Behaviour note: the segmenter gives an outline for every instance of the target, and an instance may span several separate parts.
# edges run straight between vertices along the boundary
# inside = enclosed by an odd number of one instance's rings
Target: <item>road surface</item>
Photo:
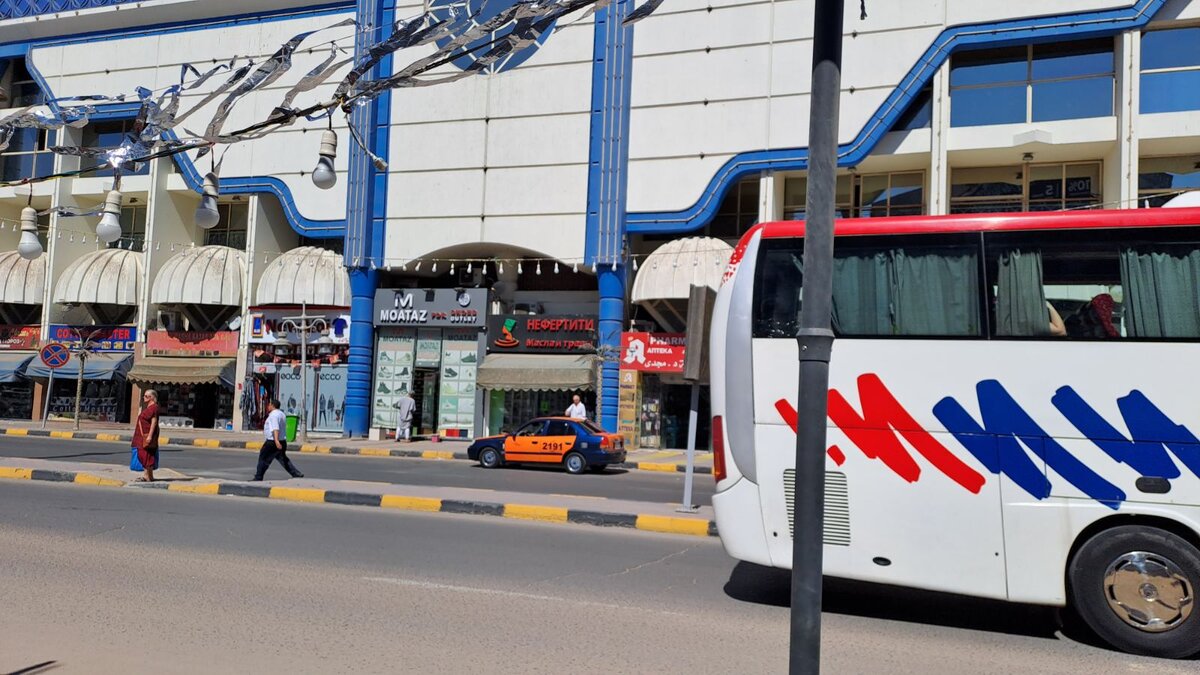
[[[70,485],[0,482],[0,673],[52,662],[54,673],[395,673],[399,672],[462,673],[765,673],[786,671],[787,575],[730,561],[715,540],[438,514],[390,513],[376,510],[170,494],[140,488],[102,489]],[[1194,673],[1197,665],[1131,657],[1060,636],[1050,610],[833,582],[828,585],[823,654],[826,673],[1155,673],[1159,675]]]

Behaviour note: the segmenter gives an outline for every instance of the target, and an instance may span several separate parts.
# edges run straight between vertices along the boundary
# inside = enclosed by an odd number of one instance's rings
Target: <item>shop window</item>
[[[127,135],[133,133],[134,120],[122,120],[104,121],[91,123],[83,129],[81,146],[87,148],[113,149],[121,146]],[[122,175],[149,175],[149,162],[135,162],[125,166]],[[89,172],[85,176],[96,177],[110,177],[114,175],[113,167],[108,167]],[[98,164],[98,160],[83,157],[81,166],[88,166]]]
[[[240,250],[246,250],[249,215],[249,206],[247,202],[218,203],[220,219],[217,225],[205,232],[205,244],[224,246]]]
[[[951,126],[960,127],[1112,116],[1115,84],[1113,42],[1108,38],[1094,40],[1024,46],[966,52],[954,56],[951,66]]]
[[[1139,161],[1139,205],[1143,207],[1159,207],[1176,196],[1184,192],[1200,190],[1200,163],[1195,156],[1146,158]]]
[[[15,128],[9,141],[9,146],[0,157],[0,181],[16,181],[35,176],[46,176],[54,173],[54,165],[55,155],[48,149],[56,143],[57,132],[28,128]]]
[[[926,129],[931,127],[932,109],[932,89],[927,87],[916,95],[907,108],[896,121],[891,130],[896,131],[906,131],[918,129]]]
[[[1144,34],[1141,43],[1140,112],[1146,114],[1196,110],[1200,110],[1200,27],[1153,31]]]
[[[925,213],[925,176],[923,172],[899,172],[886,174],[844,175],[837,178],[835,205],[837,218],[846,218],[918,215]],[[783,217],[787,220],[803,220],[805,216],[807,181],[806,177],[791,177],[785,179]]]
[[[950,212],[955,214],[1061,210],[1093,207],[1101,204],[1101,163],[1097,162],[1057,164],[1028,164],[1002,167],[953,169],[952,176]]]

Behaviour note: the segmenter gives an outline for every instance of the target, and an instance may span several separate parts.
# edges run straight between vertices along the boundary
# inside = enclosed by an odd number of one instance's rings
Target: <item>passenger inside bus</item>
[[[1114,325],[1113,320],[1115,303],[1111,294],[1105,293],[1097,295],[1066,320],[1067,335],[1071,337],[1094,339],[1101,339],[1120,338],[1120,333]]]

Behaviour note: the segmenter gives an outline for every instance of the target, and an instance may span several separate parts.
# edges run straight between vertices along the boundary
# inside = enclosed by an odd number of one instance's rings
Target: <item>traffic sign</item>
[[[57,369],[66,365],[70,359],[70,351],[64,344],[58,343],[49,343],[40,350],[40,357],[42,362],[50,369]]]

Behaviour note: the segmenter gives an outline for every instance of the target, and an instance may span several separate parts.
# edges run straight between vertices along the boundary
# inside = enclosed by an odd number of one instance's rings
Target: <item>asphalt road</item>
[[[303,454],[295,452],[288,455],[307,477],[512,491],[541,494],[562,494],[663,503],[680,503],[683,495],[683,475],[633,470],[611,469],[601,474],[590,472],[577,476],[567,474],[559,468],[523,467],[488,470],[468,462],[334,455]],[[129,447],[121,443],[30,437],[0,437],[0,456],[129,465]],[[256,453],[236,450],[164,448],[159,452],[162,466],[192,475],[231,480],[252,479],[257,459]],[[711,505],[713,483],[711,475],[696,475],[694,499],[698,505]],[[282,479],[288,476],[277,463],[266,474],[267,479]]]
[[[0,482],[0,673],[52,662],[54,673],[330,672],[531,673],[754,673],[785,672],[787,640],[787,576],[729,560],[715,541],[624,531],[455,516],[169,494],[139,488],[99,489],[70,485]],[[832,582],[826,589],[823,650],[825,673],[849,673],[1195,673],[1196,663],[1174,663],[1122,655],[1059,635],[1048,609]]]

